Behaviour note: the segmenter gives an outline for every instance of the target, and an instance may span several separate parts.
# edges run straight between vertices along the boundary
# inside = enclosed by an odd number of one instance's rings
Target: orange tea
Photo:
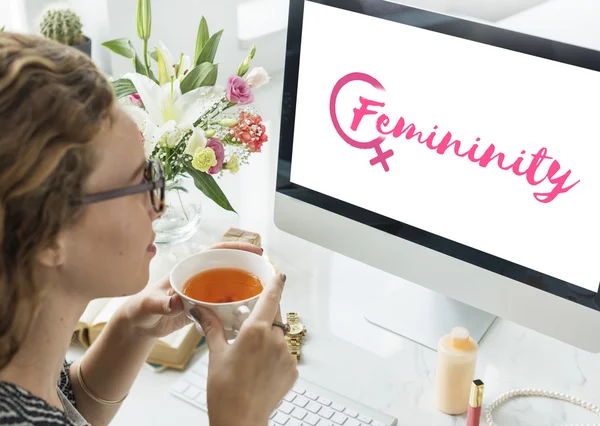
[[[187,280],[183,288],[183,294],[193,299],[204,302],[211,303],[224,303],[235,302],[251,298],[261,293],[263,289],[260,279],[255,275],[243,270],[232,268],[214,268],[200,273]]]

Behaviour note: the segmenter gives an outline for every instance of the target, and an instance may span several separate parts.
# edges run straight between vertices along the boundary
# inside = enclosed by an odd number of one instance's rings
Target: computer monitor
[[[600,87],[600,52],[382,0],[290,0],[274,223],[279,229],[411,282],[383,300],[386,305],[364,311],[367,320],[435,349],[437,339],[455,325],[468,326],[478,341],[497,315],[591,352],[600,352],[600,311],[597,300],[600,277],[600,142],[598,135]]]

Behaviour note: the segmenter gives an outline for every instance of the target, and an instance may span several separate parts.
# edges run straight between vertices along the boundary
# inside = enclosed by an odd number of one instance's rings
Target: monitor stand
[[[415,284],[404,282],[397,285],[389,292],[385,294],[366,311],[365,319],[374,324],[436,351],[440,338],[451,331],[453,327],[460,326],[468,329],[472,338],[479,343],[496,318],[495,316]]]

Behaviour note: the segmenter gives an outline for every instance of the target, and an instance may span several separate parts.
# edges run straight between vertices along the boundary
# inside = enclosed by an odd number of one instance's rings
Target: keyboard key
[[[378,421],[373,421],[372,426],[386,426],[385,424]]]
[[[191,399],[194,399],[200,394],[201,390],[193,386],[190,386],[184,393],[185,396]]]
[[[331,420],[335,423],[339,425],[344,425],[348,417],[342,414],[338,413],[336,413],[332,418]]]
[[[322,409],[318,412],[319,416],[320,416],[326,419],[330,419],[335,413],[334,411],[328,408],[320,408]]]
[[[318,423],[320,419],[316,415],[312,414],[308,414],[303,420],[304,423],[309,425],[314,426]]]
[[[321,397],[319,397],[317,401],[318,402],[323,405],[325,406],[329,406],[333,403],[331,401],[325,398]]]
[[[307,392],[303,395],[307,398],[312,399],[310,400],[316,401],[318,399],[318,395],[315,394],[311,392]]]
[[[308,413],[304,409],[296,407],[292,412],[291,415],[297,419],[301,420],[305,419],[304,418]]]
[[[282,413],[277,413],[275,417],[272,420],[277,424],[282,425],[286,425],[289,420],[289,417],[286,415]]]
[[[195,400],[205,405],[207,404],[207,396],[206,392],[202,391],[201,390],[200,394],[195,397]]]
[[[294,409],[294,407],[293,405],[289,403],[284,401],[277,409],[279,409],[277,410],[286,414],[290,414]]]
[[[186,391],[189,386],[189,384],[183,381],[180,382],[179,382],[174,386],[173,390],[178,393],[182,393]]]
[[[355,418],[360,415],[359,414],[359,413],[353,410],[349,409],[346,408],[343,412],[345,412],[343,413],[349,417],[354,418]]]
[[[290,392],[291,393],[286,394],[283,399],[288,402],[292,402],[296,397],[296,395],[295,394]]]
[[[319,424],[318,422],[317,426],[336,426],[333,423],[328,420],[322,419],[320,419]]]
[[[337,411],[344,412],[345,408],[343,405],[335,403],[333,403],[330,407]]]
[[[296,393],[300,395],[304,395],[306,391],[305,390],[305,389],[298,387],[293,387],[292,390]]]
[[[300,407],[304,408],[309,402],[310,401],[302,396],[297,396],[293,401],[294,404]]]
[[[308,405],[305,408],[309,411],[313,413],[317,413],[322,407],[321,405],[313,401],[310,401]]]
[[[366,416],[362,415],[360,415],[359,417],[358,415],[358,420],[365,424],[370,425],[372,421],[372,419]]]
[[[302,423],[299,421],[295,419],[291,418],[286,425],[287,426],[302,426]]]
[[[344,426],[362,426],[363,424],[358,421],[354,419],[350,418],[344,424]]]
[[[274,410],[271,414],[269,418],[269,419],[273,419],[273,417],[277,414],[277,410]]]

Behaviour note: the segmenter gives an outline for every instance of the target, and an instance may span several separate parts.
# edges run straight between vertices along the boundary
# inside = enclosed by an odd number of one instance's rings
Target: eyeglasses
[[[159,162],[153,160],[147,160],[147,164],[144,173],[144,182],[140,184],[92,194],[86,195],[76,200],[72,200],[71,204],[77,206],[86,205],[109,200],[117,198],[146,192],[150,192],[150,197],[153,208],[157,213],[162,213],[165,207],[165,181],[163,172]]]

